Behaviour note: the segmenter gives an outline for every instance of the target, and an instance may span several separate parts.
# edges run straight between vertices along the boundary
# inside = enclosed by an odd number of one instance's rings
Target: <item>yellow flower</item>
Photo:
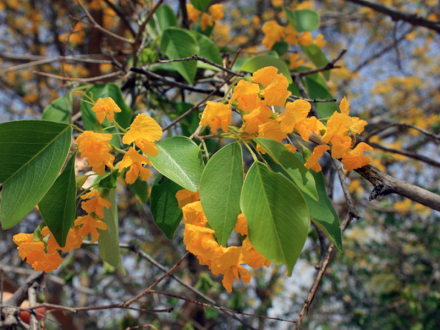
[[[298,38],[299,32],[294,29],[292,25],[288,24],[284,31],[286,35],[286,36],[284,39],[284,41],[293,45],[294,46],[296,46],[298,43]]]
[[[123,144],[130,144],[134,142],[141,149],[145,155],[155,156],[159,153],[153,142],[159,140],[163,133],[162,129],[159,125],[154,119],[149,116],[145,114],[138,114],[131,125],[129,131],[124,135],[123,140]]]
[[[410,210],[412,205],[411,200],[407,199],[402,200],[404,201],[396,202],[393,204],[394,208],[402,215],[408,214]]]
[[[273,105],[284,106],[287,98],[291,95],[291,92],[287,90],[289,84],[286,77],[282,73],[278,74],[278,68],[271,66],[265,67],[254,72],[252,79],[254,83],[260,83],[264,87],[264,91],[261,93],[264,98],[264,104],[271,106]]]
[[[107,224],[100,220],[87,215],[87,216],[82,217],[78,217],[74,222],[74,226],[78,226],[82,225],[78,232],[80,236],[85,237],[89,235],[90,234],[92,234],[92,242],[94,242],[98,239],[100,235],[97,229],[105,230],[108,228]]]
[[[247,236],[248,234],[247,220],[246,219],[244,215],[245,214],[240,214],[237,219],[237,221],[234,230],[235,232],[240,234],[242,236]]]
[[[293,102],[287,102],[285,109],[285,113],[279,117],[280,121],[280,126],[281,130],[285,133],[291,133],[299,122],[307,118],[308,113],[309,114],[311,107],[310,103],[304,100],[296,100]]]
[[[217,22],[217,21],[221,20],[224,16],[223,5],[221,4],[214,4],[209,7],[209,11],[212,17],[213,21]]]
[[[301,46],[309,46],[313,44],[313,40],[311,32],[307,31],[306,30],[298,39],[298,41]]]
[[[240,80],[236,86],[229,102],[231,105],[236,99],[238,103],[238,108],[247,113],[257,108],[261,101],[259,98],[258,93],[260,92],[260,88],[258,84],[252,83],[245,80]]]
[[[314,43],[316,45],[321,49],[326,45],[327,41],[324,40],[324,36],[321,34],[319,34],[315,40]]]
[[[341,158],[344,154],[348,152],[351,147],[352,141],[352,139],[348,136],[341,136],[337,135],[336,137],[335,135],[331,141],[332,147],[331,153],[332,157],[337,159]]]
[[[199,191],[195,192],[192,192],[186,189],[182,189],[177,192],[175,196],[178,202],[179,208],[183,208],[187,204],[196,202],[200,200],[199,193]]]
[[[232,112],[229,105],[224,104],[215,102],[207,101],[207,104],[202,115],[200,123],[201,126],[205,126],[209,125],[211,128],[211,132],[214,133],[216,132],[218,128],[222,128],[223,132],[228,132],[228,127],[231,123],[231,114]]]
[[[265,123],[259,126],[259,137],[261,137],[271,139],[280,142],[288,136],[285,132],[281,131],[280,124],[273,120]]]
[[[276,67],[272,66],[268,66],[258,70],[253,73],[252,81],[255,83],[259,83],[260,84],[265,88],[271,84],[278,74],[278,70]]]
[[[186,6],[187,11],[189,20],[194,21],[192,22],[197,22],[199,18],[199,16],[201,12],[194,7],[193,5],[188,3]]]
[[[284,146],[288,148],[292,153],[295,153],[297,150],[295,146],[290,144],[285,144]]]
[[[56,269],[62,264],[63,260],[60,256],[58,252],[53,252],[47,254],[43,253],[39,253],[39,257],[32,265],[35,271],[43,271],[47,273]]]
[[[220,247],[216,250],[215,257],[211,261],[211,270],[214,275],[224,274],[224,277],[222,283],[225,288],[228,292],[232,292],[232,285],[235,279],[238,283],[239,279],[239,273],[241,276],[241,278],[244,283],[249,283],[251,278],[249,272],[243,267],[239,264],[241,259],[242,251],[242,247],[230,247],[226,248]]]
[[[344,166],[344,169],[348,171],[351,170],[355,169],[360,168],[370,163],[371,161],[368,157],[363,155],[363,152],[368,152],[372,150],[373,150],[373,148],[367,144],[362,142],[361,142],[354,149],[342,156],[342,162]]]
[[[311,133],[315,133],[317,136],[321,136],[321,131],[326,129],[325,125],[315,117],[311,117],[300,121],[296,123],[295,128],[301,136],[305,141],[309,141],[309,138]]]
[[[65,247],[61,248],[56,241],[55,237],[53,235],[50,231],[48,227],[44,227],[41,231],[41,235],[44,237],[48,235],[52,235],[48,239],[46,249],[48,253],[52,253],[57,250],[61,250],[67,252],[81,247],[83,240],[78,230],[79,229],[71,228],[70,229],[67,236],[66,241]]]
[[[214,238],[214,230],[186,223],[185,225],[184,238],[184,242],[187,250],[197,256],[201,256],[204,263],[209,265],[209,262],[213,256],[215,252],[220,246],[216,242]]]
[[[248,237],[243,241],[242,246],[242,253],[240,261],[241,264],[246,264],[254,268],[259,268],[263,266],[269,267],[271,262],[269,261],[260,254],[252,245]]]
[[[77,139],[78,147],[81,153],[84,158],[88,158],[89,165],[92,166],[93,171],[101,175],[103,175],[105,171],[105,166],[107,166],[111,169],[114,169],[113,162],[115,157],[109,153],[112,147],[109,143],[112,137],[112,134],[105,134],[95,133],[92,131],[85,131],[83,134],[79,135]]]
[[[213,22],[211,18],[207,13],[203,13],[202,16],[200,24],[203,31],[209,26],[212,26],[213,24]]]
[[[305,163],[305,167],[308,169],[312,169],[316,172],[320,172],[322,168],[321,167],[319,163],[319,158],[323,156],[324,152],[330,149],[330,146],[326,145],[319,145],[314,148],[314,149],[312,154],[309,160]]]
[[[339,107],[342,114],[349,115],[350,110],[349,105],[350,105],[345,96],[344,97],[341,101]]]
[[[186,205],[182,208],[183,214],[183,222],[185,225],[188,224],[194,225],[196,226],[205,227],[207,220],[202,208],[200,200]]]
[[[109,208],[111,207],[111,203],[107,200],[104,198],[100,197],[99,193],[97,189],[94,189],[94,190],[88,193],[81,196],[82,199],[89,199],[89,200],[81,203],[81,208],[87,212],[88,213],[92,213],[94,212],[97,216],[97,217],[101,219],[104,217],[103,212],[103,207]]]
[[[108,98],[99,98],[91,110],[95,112],[98,120],[101,125],[107,115],[108,120],[113,123],[114,119],[114,112],[121,112],[121,109],[119,107],[111,97],[106,97]]]
[[[281,40],[281,39],[284,35],[284,27],[280,26],[276,21],[272,20],[265,22],[262,28],[262,30],[265,35],[264,39],[263,39],[262,43],[267,49],[271,49],[275,43],[276,42]]]
[[[251,134],[258,132],[259,128],[259,126],[269,121],[269,119],[272,115],[272,112],[266,105],[260,104],[257,108],[248,114],[243,116],[243,119],[244,123],[242,128],[240,128],[246,132],[246,133]]]
[[[300,55],[297,53],[295,53],[289,56],[289,58],[290,64],[289,69],[292,70],[304,64],[305,60],[300,58]]]
[[[123,169],[131,166],[130,170],[126,172],[125,180],[127,184],[133,184],[139,175],[143,181],[148,181],[151,176],[152,176],[150,170],[141,166],[144,164],[151,165],[151,161],[146,157],[139,154],[132,146],[124,156],[120,164],[119,169],[120,173]]]
[[[352,118],[348,115],[335,112],[330,118],[327,123],[327,130],[322,139],[323,142],[328,143],[332,140],[334,136],[343,136],[347,135],[349,129],[352,124]]]

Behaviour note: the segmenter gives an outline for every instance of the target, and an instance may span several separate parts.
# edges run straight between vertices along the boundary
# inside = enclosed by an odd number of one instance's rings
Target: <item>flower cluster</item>
[[[216,239],[214,230],[206,227],[207,221],[200,202],[198,199],[198,193],[192,193],[186,190],[181,190],[175,195],[183,212],[183,221],[185,225],[184,240],[187,250],[196,255],[201,265],[207,265],[214,275],[224,274],[222,284],[228,292],[232,292],[232,286],[234,279],[238,282],[240,276],[244,283],[249,283],[251,278],[249,271],[241,265],[246,264],[255,268],[261,268],[264,264],[267,268],[271,263],[257,252],[250,242],[248,237],[246,220],[243,214],[239,214],[235,228],[235,231],[245,237],[241,247],[234,246],[226,247],[219,245]]]
[[[203,31],[209,26],[213,26],[214,22],[216,22],[220,20],[224,17],[223,6],[222,4],[213,4],[208,9],[209,13],[202,13],[200,24]],[[188,18],[193,22],[198,22],[201,12],[192,5],[193,4],[186,4],[186,9],[188,14]]]
[[[281,142],[291,133],[296,133],[305,141],[309,141],[310,135],[314,134],[322,139],[325,144],[317,146],[305,165],[309,169],[319,172],[321,168],[318,161],[324,152],[331,149],[331,156],[337,159],[341,159],[345,169],[350,170],[357,169],[369,163],[370,159],[362,154],[363,152],[372,151],[372,147],[362,142],[352,149],[355,135],[362,132],[367,122],[356,117],[349,116],[349,103],[344,97],[340,105],[340,113],[336,112],[327,120],[320,120],[314,116],[310,116],[311,104],[305,100],[296,100],[292,102],[286,102],[291,93],[288,89],[289,84],[286,77],[282,74],[278,73],[278,69],[274,67],[265,67],[255,72],[250,82],[242,78],[236,85],[228,104],[217,103],[208,101],[200,122],[202,126],[210,126],[213,133],[219,128],[228,133],[228,127],[231,123],[231,106],[239,110],[242,116],[243,124],[241,132],[243,138],[256,136],[270,139]],[[273,112],[270,106],[285,106],[284,113]],[[296,152],[296,148],[288,143],[287,146],[292,152]],[[258,145],[256,150],[265,153]]]

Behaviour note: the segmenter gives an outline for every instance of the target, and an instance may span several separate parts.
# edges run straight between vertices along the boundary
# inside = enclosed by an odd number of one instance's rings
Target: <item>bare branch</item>
[[[387,125],[386,125],[375,130],[370,133],[369,134],[365,139],[365,140],[368,144],[370,138],[373,136],[377,135],[382,132],[389,128],[398,126],[406,128],[411,128],[416,130],[435,140],[440,141],[440,136],[436,134],[430,132],[424,129],[420,128],[416,126],[405,123],[391,123]]]
[[[335,65],[344,55],[347,51],[346,49],[343,49],[339,55],[334,59],[326,65],[312,70],[304,71],[296,73],[292,73],[298,75],[301,77],[312,74],[320,72],[328,71],[336,68],[340,68],[340,66],[335,66]]]
[[[429,20],[416,14],[407,13],[376,2],[369,1],[365,0],[345,0],[350,2],[370,8],[376,11],[387,15],[391,17],[393,21],[397,21],[401,20],[416,26],[422,26],[430,29],[440,33],[440,22],[437,22]]]

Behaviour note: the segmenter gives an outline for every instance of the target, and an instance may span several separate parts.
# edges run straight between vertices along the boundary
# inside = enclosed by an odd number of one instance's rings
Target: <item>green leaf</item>
[[[213,25],[209,26],[208,24],[204,31],[201,27],[201,24],[198,22],[197,22],[193,25],[192,30],[195,31],[196,31],[206,36],[206,37],[210,37],[214,29],[216,23],[214,22],[213,21]]]
[[[198,32],[192,30],[192,34],[196,39],[198,43],[199,47],[199,51],[198,55],[207,59],[217,64],[222,65],[222,59],[219,51],[218,48],[212,40],[204,35]]]
[[[179,207],[178,202],[175,196],[178,191],[183,189],[183,188],[166,177],[160,174],[154,180],[151,193],[150,206],[154,221],[159,228],[166,236],[171,241],[177,228],[182,218],[182,211]]]
[[[320,22],[320,18],[319,13],[313,10],[309,9],[304,9],[300,10],[292,11],[284,7],[282,8],[285,12],[288,20],[290,24],[294,27],[296,31],[300,32],[309,31],[313,31],[319,28]]]
[[[163,31],[161,42],[161,50],[170,60],[188,57],[199,53],[199,47],[197,41],[189,31],[173,27],[169,27]],[[184,61],[182,62],[173,62],[172,66],[190,83],[193,85],[197,69],[197,61]]]
[[[139,177],[138,178],[132,185],[127,184],[127,187],[133,191],[139,202],[143,204],[147,204],[149,195],[148,188],[148,183],[144,181]]]
[[[311,99],[333,99],[332,95],[328,89],[324,80],[320,75],[316,74],[316,75],[307,76],[305,79],[305,86]],[[321,118],[330,117],[333,113],[339,109],[336,102],[319,102],[314,104]]]
[[[155,15],[156,15],[161,32],[162,31],[169,27],[178,26],[177,18],[172,8],[168,5],[161,5],[156,11]]]
[[[120,89],[115,83],[108,83],[106,84],[100,84],[94,85],[85,92],[89,97],[91,92],[93,95],[93,99],[95,102],[100,98],[111,97],[122,111],[115,114],[115,119],[122,128],[127,128],[131,125],[132,114],[131,110],[125,102]],[[96,133],[95,125],[97,122],[96,114],[91,110],[93,106],[89,103],[81,101],[81,110],[84,127],[88,130],[94,130]],[[114,135],[110,143],[115,146],[120,147],[121,143],[118,136]],[[102,124],[102,127],[114,126],[106,117]],[[116,129],[112,128],[105,131],[105,133],[116,133]],[[83,96],[84,101],[88,99]]]
[[[279,73],[285,75],[289,83],[292,83],[292,79],[288,68],[285,63],[281,60],[273,56],[267,55],[259,55],[254,57],[253,57],[245,62],[242,66],[240,70],[243,71],[252,73],[262,68],[269,66],[273,66],[277,68]]]
[[[200,148],[191,140],[189,138],[181,136],[175,136],[162,141],[156,144],[159,154],[154,157],[148,156],[154,166],[159,172],[173,181],[182,187],[196,193],[199,189],[200,179],[204,169],[204,165]]]
[[[191,4],[198,10],[203,12],[209,5],[211,1],[212,0],[191,0]]]
[[[282,174],[270,171],[267,166],[259,162],[255,162],[247,174],[245,179],[241,196],[241,208],[247,220],[248,226],[249,239],[257,251],[270,261],[287,265],[288,276],[291,276],[294,265],[300,254],[306,240],[310,221],[309,213],[303,196],[296,186]]]
[[[76,195],[75,164],[76,153],[71,156],[65,168],[49,190],[38,204],[40,212],[46,224],[60,247],[64,247],[66,243],[66,239],[69,231],[76,216],[76,210],[75,199]]]
[[[44,110],[42,115],[42,119],[45,120],[65,123],[70,125],[71,119],[71,115],[73,104],[73,92],[71,91],[63,96],[56,99],[48,106]]]
[[[20,120],[0,124],[0,183],[3,183],[0,216],[2,220],[2,228],[7,229],[15,225],[29,213],[40,201],[55,181],[66,159],[70,147],[72,132],[71,126],[63,123],[57,123],[49,121]]]
[[[306,195],[304,196],[307,203],[312,220],[317,226],[321,230],[329,237],[339,250],[342,251],[342,239],[340,221],[331,201],[328,196],[326,190],[324,178],[322,172],[318,172],[310,171],[314,177],[319,197],[319,203]],[[301,153],[296,153],[295,155],[303,164],[303,159]]]
[[[215,233],[220,245],[225,245],[236,223],[238,215],[241,213],[240,208],[240,196],[243,183],[243,162],[242,151],[240,143],[236,142],[228,145],[219,150],[208,162],[202,175],[200,183],[200,198],[204,212],[208,221]]]
[[[98,186],[99,188],[110,189],[116,189],[117,185],[118,172],[119,168],[119,163],[112,171],[108,172],[105,173],[99,181]]]
[[[104,217],[103,222],[107,224],[108,228],[106,230],[102,230],[98,229],[100,235],[98,240],[98,244],[100,255],[103,260],[111,265],[117,269],[123,274],[125,275],[126,273],[122,263],[119,245],[119,231],[117,205],[115,195],[115,190],[111,190],[106,199],[113,205],[108,209],[103,207]]]
[[[317,67],[322,67],[328,64],[329,62],[325,55],[322,51],[317,45],[313,44],[312,45],[306,46],[301,46],[302,49],[310,61]],[[328,81],[330,78],[330,70],[326,71],[321,72]]]
[[[315,200],[318,201],[318,193],[316,189],[315,181],[311,171],[308,170],[301,161],[299,161],[291,151],[281,143],[270,139],[260,138],[253,139],[269,154],[276,163],[280,165],[283,169],[292,179],[299,188]]]
[[[287,52],[288,48],[288,44],[286,42],[282,41],[278,41],[273,45],[272,50],[276,51],[276,53],[280,56],[281,56]]]

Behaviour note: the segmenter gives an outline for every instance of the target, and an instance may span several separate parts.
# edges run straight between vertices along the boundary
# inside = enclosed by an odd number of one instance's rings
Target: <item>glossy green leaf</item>
[[[98,186],[99,188],[110,189],[116,189],[117,185],[118,172],[119,166],[115,167],[111,172],[106,172],[99,181]]]
[[[42,115],[42,119],[45,120],[65,123],[70,125],[71,119],[71,115],[73,104],[73,92],[71,91],[63,96],[56,99],[48,106],[44,110]]]
[[[72,133],[72,129],[70,125],[48,121],[23,120],[3,123],[0,124],[0,183],[3,183],[0,215],[3,229],[7,229],[15,225],[29,213],[40,201],[55,181],[66,159],[70,145]]]
[[[321,230],[329,237],[339,250],[342,251],[342,239],[340,221],[331,201],[328,196],[326,190],[324,178],[322,172],[318,172],[310,171],[315,178],[316,186],[318,192],[319,198],[318,202],[306,195],[304,196],[307,203],[312,220],[317,226]],[[299,152],[294,155],[303,163],[303,157]]]
[[[162,141],[156,144],[159,154],[154,157],[148,156],[156,169],[162,174],[184,188],[194,192],[199,190],[200,179],[204,169],[204,165],[200,148],[191,140],[189,138],[181,136],[175,136]]]
[[[289,277],[291,276],[294,265],[300,254],[306,240],[310,221],[309,212],[303,196],[297,187],[287,178],[283,174],[271,172],[266,165],[256,161],[247,173],[244,183],[241,196],[241,208],[247,220],[248,226],[249,239],[257,251],[270,261],[286,265]]]
[[[163,4],[157,9],[155,14],[161,31],[163,31],[167,28],[169,27],[178,26],[177,18],[173,10],[169,5]]]
[[[111,190],[106,199],[113,205],[109,209],[103,208],[104,215],[104,219],[102,221],[106,223],[108,227],[106,230],[102,230],[98,229],[100,235],[98,240],[98,244],[100,255],[103,260],[111,265],[117,269],[123,274],[125,275],[126,273],[122,263],[119,245],[119,228],[118,219],[117,204],[115,196],[115,190]]]
[[[272,50],[273,50],[280,56],[284,55],[287,51],[289,46],[288,43],[287,43],[283,41],[278,41],[273,45]]]
[[[300,32],[309,31],[313,31],[319,28],[320,22],[320,17],[319,13],[313,10],[309,9],[304,9],[300,10],[292,11],[284,7],[282,8],[285,12],[288,20],[290,24],[294,27],[296,31]]]
[[[310,61],[318,68],[318,67],[322,67],[328,64],[329,62],[325,55],[322,51],[317,45],[313,44],[312,45],[306,46],[301,46],[302,49]],[[330,78],[330,70],[326,71],[321,72],[328,81]]]
[[[203,12],[209,5],[211,1],[212,0],[191,0],[191,4],[198,10]]]
[[[219,51],[213,40],[198,32],[194,31],[191,32],[196,39],[199,45],[199,51],[198,55],[207,59],[217,64],[222,65],[222,59]]]
[[[200,183],[200,198],[204,212],[208,221],[215,233],[220,245],[225,245],[236,223],[238,215],[241,213],[240,208],[240,196],[243,183],[243,161],[241,145],[237,142],[228,145],[219,150],[208,162],[202,175]]]
[[[133,184],[127,184],[128,188],[133,191],[138,201],[142,204],[147,204],[149,196],[148,185],[148,183],[144,181],[139,177],[138,178]]]
[[[75,201],[76,195],[75,162],[76,154],[72,155],[63,171],[58,177],[52,186],[42,199],[38,204],[40,212],[47,226],[50,230],[60,247],[64,247],[66,243],[66,238],[76,216],[76,208]]]
[[[242,66],[240,70],[243,71],[252,73],[262,68],[269,66],[273,66],[278,68],[278,73],[285,75],[289,83],[292,83],[292,79],[288,68],[285,63],[281,60],[273,56],[267,55],[259,55],[254,57],[253,57],[246,61]]]
[[[173,27],[169,27],[163,31],[161,42],[161,50],[170,60],[188,57],[199,53],[199,47],[197,41],[189,31]],[[184,61],[182,62],[173,62],[172,66],[190,83],[193,85],[197,69],[197,61]]]
[[[182,211],[179,207],[178,202],[175,196],[178,191],[184,188],[162,175],[158,174],[154,180],[151,192],[150,207],[155,223],[166,236],[171,241],[177,228],[182,218]]]
[[[315,75],[307,76],[305,79],[305,86],[311,99],[333,99],[332,95],[328,89],[324,80],[320,75],[316,74]],[[330,117],[333,113],[339,109],[336,102],[319,102],[314,104],[321,118]]]
[[[210,37],[214,29],[216,23],[214,22],[213,21],[213,25],[209,26],[208,24],[204,31],[201,27],[201,24],[198,22],[197,22],[193,25],[192,30],[195,31],[196,31],[206,36],[206,37]]]
[[[304,192],[318,202],[318,192],[317,192],[314,178],[311,172],[306,168],[302,162],[298,160],[290,150],[282,144],[274,140],[262,138],[255,138],[255,141],[271,156],[274,161],[280,165],[283,169],[293,180],[296,185]]]
[[[106,84],[98,84],[93,86],[86,90],[86,95],[93,95],[93,99],[95,102],[100,98],[111,97],[122,111],[115,114],[115,119],[122,128],[127,128],[131,125],[132,114],[131,110],[125,102],[120,89],[115,83],[108,83]],[[96,113],[91,110],[93,106],[89,103],[82,101],[81,104],[81,110],[84,127],[88,130],[93,130],[97,132],[95,124],[97,123]],[[121,143],[119,138],[116,134],[111,140],[111,144],[120,148]],[[114,126],[107,118],[102,123],[102,127]],[[105,133],[115,133],[116,129],[112,128],[105,131]],[[84,101],[88,99],[83,96]],[[101,126],[98,121],[98,127]]]

